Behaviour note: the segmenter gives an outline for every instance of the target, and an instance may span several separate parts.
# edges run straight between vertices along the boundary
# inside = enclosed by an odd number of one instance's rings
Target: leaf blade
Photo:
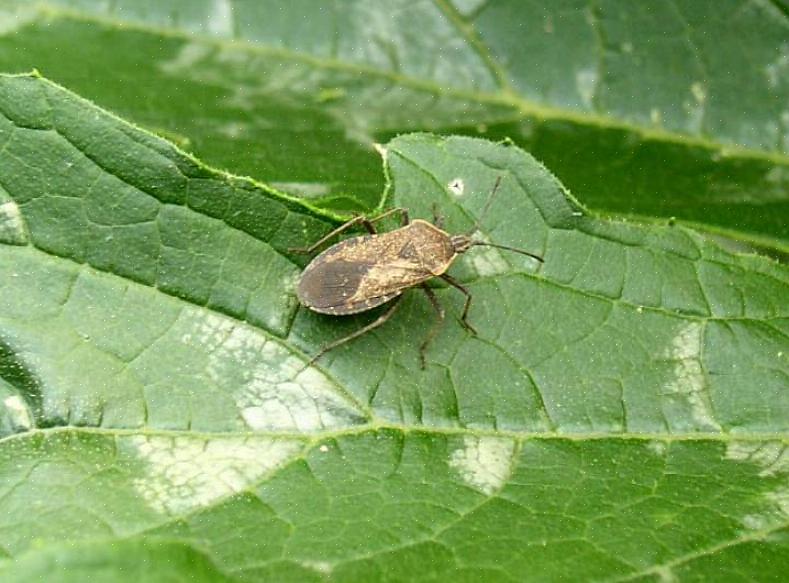
[[[358,325],[298,312],[280,336],[265,321],[219,312],[195,292],[213,281],[210,273],[187,269],[187,293],[179,295],[128,273],[120,259],[92,265],[96,257],[116,258],[96,237],[85,238],[81,220],[53,205],[31,215],[24,201],[69,194],[81,200],[89,216],[119,228],[149,212],[144,204],[123,204],[127,192],[179,188],[169,158],[209,185],[191,208],[189,195],[160,194],[182,223],[168,230],[170,247],[197,258],[225,233],[241,231],[284,260],[289,240],[302,244],[311,238],[297,220],[285,221],[279,234],[267,227],[285,205],[295,217],[314,217],[316,234],[331,228],[331,219],[247,181],[219,174],[42,79],[0,77],[0,93],[32,82],[81,112],[89,136],[92,122],[125,180],[90,189],[115,173],[95,141],[88,170],[70,175],[57,166],[58,120],[36,99],[0,100],[3,123],[19,122],[0,154],[0,165],[20,181],[4,185],[30,236],[0,245],[0,430],[0,550],[0,574],[30,577],[53,565],[78,578],[100,568],[84,558],[98,552],[113,569],[148,558],[154,575],[170,572],[158,561],[177,556],[211,576],[239,580],[431,578],[548,579],[586,571],[602,578],[635,578],[674,573],[708,575],[746,563],[765,576],[783,572],[786,523],[787,351],[786,268],[763,258],[734,255],[682,228],[641,227],[591,218],[543,166],[517,147],[471,139],[416,135],[399,137],[386,146],[390,202],[410,206],[414,216],[430,216],[435,201],[446,214],[447,229],[462,232],[475,222],[498,175],[503,181],[478,235],[545,254],[546,264],[476,248],[452,269],[476,293],[471,315],[481,335],[472,339],[451,317],[430,349],[428,370],[418,370],[417,349],[431,308],[417,296],[381,331],[327,355],[321,368],[303,368],[308,355],[325,342]],[[285,292],[281,279],[259,274],[258,258],[242,255],[238,265],[279,296]],[[150,155],[125,157],[113,138],[130,132]],[[240,228],[226,202],[240,199],[248,221]],[[455,315],[462,304],[441,288],[436,292]],[[53,217],[67,221],[57,238],[48,237]],[[202,233],[213,215],[223,218],[214,235]],[[242,196],[251,193],[277,203],[260,207]],[[138,232],[135,244],[150,243]]]

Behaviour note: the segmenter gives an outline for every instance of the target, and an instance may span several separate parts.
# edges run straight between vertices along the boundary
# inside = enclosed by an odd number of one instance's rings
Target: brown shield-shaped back
[[[336,244],[317,256],[304,270],[297,291],[299,301],[313,311],[335,315],[344,315],[358,313],[380,305],[398,296],[406,289],[445,272],[456,255],[448,234],[426,221],[416,220],[403,228],[377,235],[367,235],[346,240]]]

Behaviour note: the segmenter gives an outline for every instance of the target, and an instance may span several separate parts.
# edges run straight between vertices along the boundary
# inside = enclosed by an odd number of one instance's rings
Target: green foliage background
[[[528,2],[512,1],[335,2],[0,0],[0,101],[0,578],[4,580],[415,581],[780,579],[789,567],[789,271],[765,256],[735,252],[747,245],[781,257],[789,248],[789,9],[783,1]],[[474,249],[451,271],[473,290],[474,338],[455,322],[463,301],[452,289],[436,288],[450,315],[420,371],[416,350],[434,319],[426,298],[409,292],[398,315],[383,328],[306,366],[319,347],[377,316],[333,320],[298,309],[292,287],[305,260],[288,252],[332,229],[348,213],[401,205],[427,219],[439,207],[451,232],[473,226],[497,176],[502,187],[480,228],[485,238],[542,254],[545,264],[489,249]]]

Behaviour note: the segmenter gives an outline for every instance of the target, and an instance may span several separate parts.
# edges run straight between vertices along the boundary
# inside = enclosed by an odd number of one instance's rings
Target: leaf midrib
[[[191,429],[117,428],[79,426],[61,426],[31,429],[0,438],[0,446],[19,440],[40,436],[44,437],[62,434],[83,434],[102,435],[111,437],[136,436],[188,437],[197,439],[250,438],[288,439],[305,441],[307,449],[315,447],[329,440],[388,431],[404,434],[421,434],[435,436],[456,436],[482,438],[488,437],[507,438],[517,442],[536,440],[551,440],[580,442],[609,440],[645,442],[660,441],[665,443],[702,441],[724,443],[752,442],[757,443],[779,441],[789,446],[789,432],[696,432],[674,433],[644,432],[580,432],[538,431],[441,426],[413,425],[374,421],[370,423],[343,428],[309,432],[270,430],[242,431],[198,431]]]
[[[254,53],[266,56],[274,56],[311,65],[317,68],[333,69],[387,79],[403,86],[445,96],[486,104],[513,107],[520,115],[520,119],[531,118],[541,122],[560,121],[571,122],[581,126],[596,127],[607,130],[620,130],[639,135],[645,141],[655,141],[714,150],[722,157],[734,157],[759,160],[781,165],[789,165],[789,155],[778,151],[760,150],[739,145],[713,141],[708,138],[675,132],[664,129],[641,126],[604,115],[559,108],[528,100],[503,88],[501,94],[444,87],[434,82],[380,69],[361,63],[349,63],[335,59],[319,57],[286,49],[255,44],[245,40],[221,39],[192,32],[185,32],[175,29],[148,25],[140,22],[119,20],[44,3],[37,6],[38,13],[52,19],[60,19],[99,25],[152,34],[180,40],[193,42],[197,39],[205,45]],[[23,24],[20,28],[38,24],[34,19]],[[479,55],[488,66],[488,62],[483,55]]]

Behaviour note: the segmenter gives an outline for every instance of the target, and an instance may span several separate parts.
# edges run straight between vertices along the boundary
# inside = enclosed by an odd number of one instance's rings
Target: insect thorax
[[[390,234],[403,233],[400,239],[401,244],[398,254],[400,258],[419,264],[427,271],[435,275],[441,274],[448,268],[457,253],[449,235],[437,227],[425,221],[416,219],[410,225]]]

